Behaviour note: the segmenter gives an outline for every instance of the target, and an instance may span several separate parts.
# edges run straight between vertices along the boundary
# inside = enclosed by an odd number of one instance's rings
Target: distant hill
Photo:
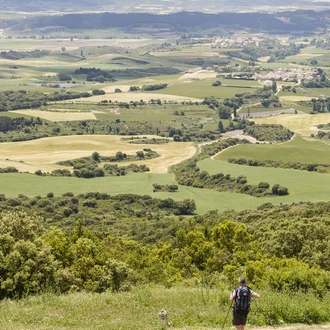
[[[13,28],[21,30],[27,29],[39,29],[51,26],[65,27],[71,29],[102,29],[115,27],[124,29],[131,32],[142,27],[166,29],[170,31],[175,31],[185,33],[197,33],[204,30],[215,29],[248,29],[255,32],[282,33],[306,33],[311,33],[321,29],[326,29],[330,21],[330,10],[326,11],[301,11],[290,11],[278,13],[226,13],[212,14],[193,12],[182,12],[164,15],[160,15],[141,13],[120,14],[112,13],[69,14],[60,16],[52,15],[29,18],[15,23]]]
[[[0,7],[2,11],[16,10],[29,12],[44,11],[72,12],[81,11],[102,11],[122,13],[134,12],[163,13],[168,13],[184,11],[192,11],[217,13],[227,11],[237,12],[242,11],[268,11],[304,9],[324,9],[330,5],[329,0],[318,1],[308,0],[238,0],[199,0],[195,1],[175,0],[160,0],[156,1],[152,0],[92,0],[69,0],[0,0]]]

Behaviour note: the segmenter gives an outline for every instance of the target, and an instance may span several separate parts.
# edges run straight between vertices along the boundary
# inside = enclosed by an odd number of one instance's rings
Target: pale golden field
[[[48,172],[63,167],[55,164],[56,162],[90,156],[95,151],[99,152],[101,156],[114,156],[116,152],[121,151],[129,155],[133,155],[144,148],[151,148],[162,156],[151,160],[141,161],[134,162],[137,164],[143,164],[147,165],[152,173],[167,173],[169,167],[191,157],[195,154],[196,150],[192,143],[174,142],[170,142],[166,144],[155,145],[133,144],[128,143],[128,140],[122,140],[120,136],[105,136],[85,135],[83,136],[71,136],[46,138],[37,140],[11,143],[4,143],[0,144],[0,167],[4,167],[11,166],[15,167],[20,171],[33,173],[39,169],[44,172]],[[129,165],[125,163],[119,163],[119,165]]]
[[[197,79],[202,80],[207,79],[216,78],[217,74],[215,71],[203,70],[192,73],[187,73],[182,75],[179,79],[180,80],[184,80]]]
[[[289,95],[287,96],[280,96],[281,100],[289,102],[305,101],[309,101],[313,98],[310,96],[293,95]]]
[[[179,96],[168,94],[163,94],[143,92],[123,92],[121,93],[108,93],[104,95],[97,95],[90,97],[87,99],[78,99],[73,102],[78,103],[98,103],[104,100],[110,100],[113,102],[126,102],[135,101],[139,102],[141,99],[147,102],[154,100],[160,99],[162,101],[178,101],[176,102],[185,101],[200,102],[203,100],[191,97]],[[117,88],[117,86],[113,86],[113,88]]]
[[[150,44],[151,40],[146,38],[136,39],[74,39],[71,42],[70,38],[40,39],[36,40],[32,39],[19,39],[13,38],[11,39],[5,39],[1,40],[1,50],[4,51],[14,50],[27,51],[36,49],[49,50],[53,51],[60,50],[63,46],[68,50],[77,49],[81,47],[113,46],[117,47],[130,48],[135,48],[146,45]],[[151,41],[155,43],[155,40]]]
[[[318,129],[315,127],[320,124],[326,124],[330,122],[330,114],[329,113],[325,114],[319,114],[315,115],[303,114],[286,114],[268,117],[262,118],[258,118],[252,119],[258,124],[280,124],[285,127],[303,136],[308,137],[313,133],[317,133]]]
[[[107,86],[103,88],[99,88],[102,89],[104,92],[109,93],[114,93],[116,88],[120,89],[123,92],[128,92],[130,88],[130,85],[116,85],[112,86]]]
[[[96,120],[96,118],[93,112],[91,111],[75,111],[68,109],[67,110],[63,109],[52,109],[47,111],[41,110],[17,110],[13,112],[29,116],[36,117],[50,121],[56,122],[65,121],[88,120]]]

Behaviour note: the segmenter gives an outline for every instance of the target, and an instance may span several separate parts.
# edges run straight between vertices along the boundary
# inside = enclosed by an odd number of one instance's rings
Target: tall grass
[[[231,325],[231,311],[229,299],[229,291],[217,288],[195,287],[176,287],[168,289],[161,287],[144,286],[146,287],[134,288],[132,292],[120,293],[89,294],[82,292],[59,296],[49,293],[16,301],[5,300],[0,303],[0,326],[2,330],[17,329],[54,329],[89,329],[134,330],[138,329],[149,330],[163,329],[159,319],[159,312],[163,308],[167,311],[170,324],[172,329],[229,329]],[[320,324],[330,320],[330,295],[325,296],[323,300],[318,300],[314,295],[297,293],[293,294],[281,294],[268,291],[261,291],[261,301],[251,303],[251,312],[248,319],[248,329],[252,326],[288,324],[293,323]]]

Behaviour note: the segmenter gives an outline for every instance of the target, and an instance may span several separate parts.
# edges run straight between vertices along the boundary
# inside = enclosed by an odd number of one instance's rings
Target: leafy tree
[[[63,73],[59,73],[58,76],[58,80],[61,81],[71,81],[72,79],[72,78],[69,74]]]
[[[93,152],[92,155],[92,159],[97,162],[100,162],[100,154],[97,152]]]
[[[130,276],[132,275],[132,271],[125,262],[118,261],[114,259],[108,259],[105,265],[105,271],[100,280],[99,287],[99,291],[105,291],[110,288],[114,292],[125,291],[129,290],[131,285],[130,282]]]
[[[228,107],[224,105],[220,105],[218,109],[219,118],[222,119],[230,119],[231,117],[231,109]]]

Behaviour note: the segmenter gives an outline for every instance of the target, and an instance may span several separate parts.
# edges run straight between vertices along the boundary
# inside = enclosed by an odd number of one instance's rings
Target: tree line
[[[323,173],[329,170],[330,164],[305,163],[295,162],[286,162],[278,160],[266,160],[247,159],[242,157],[240,158],[229,158],[227,162],[239,165],[256,166],[266,167],[281,168],[292,169],[303,170],[311,172],[316,172]]]
[[[171,171],[175,174],[176,179],[179,184],[199,188],[206,188],[221,191],[228,191],[238,193],[242,193],[257,197],[287,195],[289,192],[287,187],[283,187],[277,184],[273,185],[272,187],[266,182],[261,182],[257,185],[248,184],[247,179],[243,174],[235,178],[228,174],[219,173],[212,175],[205,171],[201,171],[197,164],[198,161],[209,157],[229,147],[242,143],[249,143],[248,140],[229,139],[217,141],[210,145],[203,146],[202,151],[197,155],[189,159],[171,167]]]

